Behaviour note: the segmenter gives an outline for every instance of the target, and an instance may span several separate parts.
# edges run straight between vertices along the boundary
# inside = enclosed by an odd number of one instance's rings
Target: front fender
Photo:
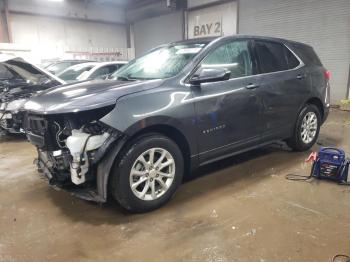
[[[153,90],[149,92],[141,92],[125,96],[117,100],[115,108],[100,120],[102,122],[112,127],[128,136],[132,136],[138,132],[150,127],[157,125],[163,125],[173,127],[182,133],[189,143],[189,146],[191,155],[197,154],[196,127],[196,119],[195,115],[194,104],[191,98],[192,94],[188,88],[160,88],[162,89]]]

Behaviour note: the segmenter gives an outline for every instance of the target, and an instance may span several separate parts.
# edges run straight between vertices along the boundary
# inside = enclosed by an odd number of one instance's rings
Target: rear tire
[[[112,170],[111,188],[112,194],[122,207],[133,213],[138,213],[150,211],[160,207],[169,201],[182,181],[184,169],[183,156],[177,144],[167,137],[159,134],[149,134],[140,137],[130,143],[122,153],[120,160],[117,160]]]
[[[306,104],[300,112],[296,122],[292,137],[287,140],[287,144],[295,151],[305,151],[309,149],[314,145],[317,140],[319,134],[321,122],[321,116],[319,110],[315,105],[311,104]]]

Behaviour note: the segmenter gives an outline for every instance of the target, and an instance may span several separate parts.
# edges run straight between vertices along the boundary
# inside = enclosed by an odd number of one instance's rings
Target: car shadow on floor
[[[174,212],[184,204],[194,201],[198,198],[203,197],[203,194],[210,194],[224,187],[239,185],[235,190],[244,190],[254,183],[258,183],[271,175],[275,172],[283,173],[285,169],[290,169],[302,163],[311,151],[303,152],[293,152],[283,143],[277,143],[265,147],[230,157],[202,167],[195,171],[186,178],[173,199],[160,209],[144,214],[131,214],[126,211],[115,201],[110,199],[107,203],[100,205],[78,199],[63,191],[56,191],[49,187],[46,190],[47,197],[52,201],[55,206],[61,209],[62,213],[74,221],[82,221],[93,225],[108,224],[118,225],[144,219],[153,219],[158,216]],[[328,137],[321,136],[322,140],[333,141],[335,146],[340,142],[335,139]],[[313,147],[316,150],[318,146]]]
[[[19,134],[13,134],[5,133],[2,131],[0,131],[0,143],[9,142],[23,142],[23,140],[26,140],[26,135],[21,133]]]

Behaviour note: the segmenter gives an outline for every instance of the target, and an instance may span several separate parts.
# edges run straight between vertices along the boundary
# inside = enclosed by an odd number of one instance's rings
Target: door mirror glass
[[[198,85],[202,83],[213,82],[224,81],[229,79],[231,74],[230,71],[224,68],[199,68],[196,73],[192,76],[189,82],[193,85]]]

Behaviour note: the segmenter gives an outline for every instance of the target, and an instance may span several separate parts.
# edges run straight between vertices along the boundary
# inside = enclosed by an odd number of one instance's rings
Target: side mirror
[[[193,85],[199,85],[202,83],[215,82],[228,80],[230,77],[231,72],[228,70],[224,68],[199,68],[195,74],[190,78],[189,82]]]

